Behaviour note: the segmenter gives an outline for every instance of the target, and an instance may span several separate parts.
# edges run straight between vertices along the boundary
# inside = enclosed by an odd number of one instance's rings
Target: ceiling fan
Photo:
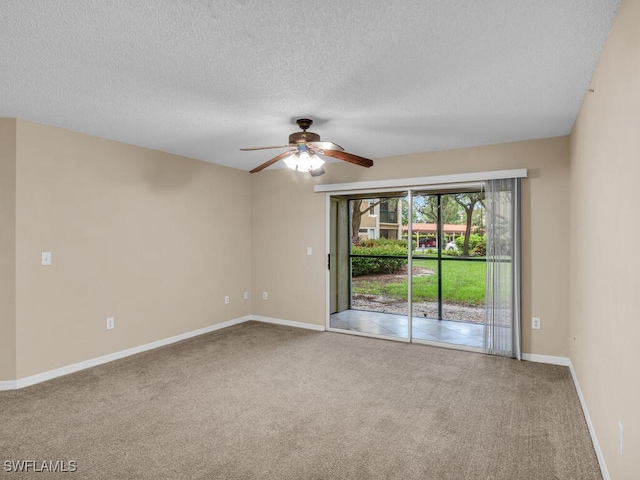
[[[314,122],[306,118],[297,119],[297,124],[303,131],[290,134],[288,145],[278,146],[247,148],[243,148],[239,150],[246,151],[280,148],[287,148],[287,150],[250,171],[250,173],[256,173],[281,160],[291,169],[304,172],[309,172],[313,176],[318,176],[325,173],[322,166],[324,162],[318,155],[325,155],[368,168],[373,165],[373,161],[369,159],[345,152],[342,147],[332,142],[322,141],[318,134],[306,131]]]

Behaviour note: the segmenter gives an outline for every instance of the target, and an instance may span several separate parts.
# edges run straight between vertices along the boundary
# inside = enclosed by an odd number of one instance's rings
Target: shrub
[[[486,256],[486,243],[487,242],[483,241],[479,243],[473,248],[473,253],[478,256]]]
[[[472,253],[480,243],[485,243],[485,251],[486,249],[486,241],[485,236],[476,234],[471,234],[469,240],[469,249]],[[464,242],[464,236],[460,236],[454,239],[458,250],[462,251]]]
[[[377,257],[356,257],[352,258],[352,275],[355,276],[379,273],[395,274],[402,267],[407,264],[407,258],[385,258],[385,256],[406,256],[408,252],[407,249],[408,242],[404,240],[384,239],[367,240],[362,240],[359,245],[352,246],[352,255],[374,255]]]
[[[407,239],[397,239],[379,238],[377,239],[366,239],[360,240],[359,246],[370,248],[373,247],[387,246],[392,248],[399,247],[404,248],[404,252],[399,255],[407,253],[406,248],[407,250],[408,243]],[[413,241],[411,246],[415,249],[416,245],[415,241]]]

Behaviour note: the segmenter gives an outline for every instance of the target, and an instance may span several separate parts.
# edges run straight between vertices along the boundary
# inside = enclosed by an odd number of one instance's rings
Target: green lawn
[[[480,262],[444,260],[442,264],[443,303],[477,306],[485,305],[486,262]],[[408,282],[406,278],[371,276],[362,276],[354,277],[352,285],[352,292],[356,294],[382,295],[388,297],[400,299],[407,299]],[[437,301],[437,260],[413,260],[414,271],[421,269],[432,270],[434,274],[415,276],[413,280],[413,302],[432,301]]]

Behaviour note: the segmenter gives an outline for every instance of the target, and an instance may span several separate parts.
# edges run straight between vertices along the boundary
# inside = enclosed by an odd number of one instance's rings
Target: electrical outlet
[[[623,437],[624,431],[622,423],[618,420],[618,443],[619,451],[620,455],[623,455]]]
[[[265,292],[263,292],[262,296],[263,300],[267,300],[268,298],[268,294],[265,290]]]
[[[229,304],[230,302],[230,298],[228,295],[224,297],[224,302],[225,304]]]
[[[41,257],[41,265],[44,266],[48,266],[52,265],[52,256],[51,252],[42,252]]]
[[[106,326],[107,330],[109,330],[114,329],[115,325],[115,321],[114,317],[110,317],[106,319]]]
[[[249,294],[246,290],[243,294],[243,299],[246,300],[249,298]]]
[[[532,329],[538,329],[538,331],[541,327],[541,319],[536,317],[533,317],[532,320]]]

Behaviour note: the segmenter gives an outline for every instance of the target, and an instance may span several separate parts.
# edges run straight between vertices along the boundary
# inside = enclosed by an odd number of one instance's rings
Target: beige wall
[[[269,301],[255,300],[254,314],[325,325],[325,194],[313,193],[313,185],[320,184],[413,177],[520,168],[528,168],[530,177],[523,184],[523,352],[559,356],[568,356],[568,222],[569,142],[567,137],[377,159],[370,170],[347,164],[331,164],[326,166],[326,175],[314,178],[285,169],[267,170],[252,176],[252,209],[254,213],[253,276],[253,289],[256,293],[269,288]],[[542,317],[542,330],[531,331],[529,319],[533,316]],[[314,256],[307,257],[305,251],[306,246],[313,246]]]
[[[252,212],[253,218],[252,239],[252,289],[254,293],[253,314],[293,321],[324,325],[325,299],[325,225],[324,196],[312,194],[314,179],[307,174],[300,174],[285,168],[252,174]],[[262,300],[262,291],[268,291],[268,300]],[[312,247],[312,256],[307,256],[306,247]]]
[[[625,0],[619,8],[615,22],[590,85],[594,92],[586,95],[571,137],[571,239],[570,243],[571,291],[570,353],[592,421],[612,479],[640,479],[640,415],[638,407],[640,396],[640,318],[637,301],[640,290],[640,261],[638,257],[638,240],[640,236],[640,220],[637,214],[638,182],[640,175],[640,11],[640,2]],[[624,455],[619,455],[617,443],[617,422],[622,421],[624,429]]]
[[[15,238],[16,215],[15,202],[16,174],[16,120],[0,118],[0,381],[15,379],[16,372],[15,351],[16,326],[15,321]]]
[[[250,291],[250,175],[246,172],[46,126],[17,120],[16,242],[17,378],[24,377],[244,316],[251,312],[251,300],[242,300],[243,291]],[[52,251],[53,265],[47,268],[40,265],[41,251]],[[106,331],[106,317],[115,316],[115,330]],[[224,295],[231,295],[231,304],[224,305]]]
[[[17,378],[23,377],[253,313],[257,315],[321,325],[325,323],[325,195],[312,193],[314,184],[434,175],[514,168],[529,168],[530,176],[523,184],[524,277],[523,282],[523,352],[568,356],[568,266],[562,239],[568,239],[568,141],[567,137],[380,159],[372,170],[339,163],[328,165],[326,175],[316,178],[281,169],[252,174],[20,120],[17,124],[16,264]],[[53,266],[43,267],[39,265],[41,251],[53,251]],[[542,316],[543,329],[531,332],[529,317]],[[114,315],[117,328],[106,332],[105,318]],[[231,295],[231,305],[223,305],[223,296]],[[242,291],[251,292],[249,301],[242,300]],[[262,291],[268,291],[269,300],[262,300]]]

